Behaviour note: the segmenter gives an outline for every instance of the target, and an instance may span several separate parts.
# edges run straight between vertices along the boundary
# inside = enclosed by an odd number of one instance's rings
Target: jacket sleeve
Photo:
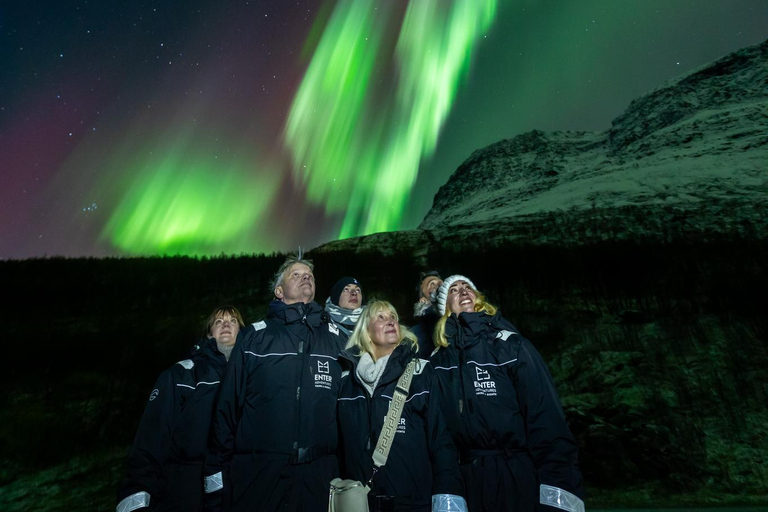
[[[227,487],[227,469],[231,461],[234,450],[235,437],[244,406],[247,376],[246,365],[246,356],[244,348],[255,332],[249,330],[243,340],[239,339],[232,352],[227,369],[221,383],[213,414],[204,473],[204,486],[206,497],[206,508],[214,509],[210,504],[221,500],[216,497],[230,491]]]
[[[117,512],[128,512],[153,505],[163,497],[165,483],[163,473],[163,465],[167,461],[174,427],[180,401],[174,380],[172,368],[162,373],[151,392],[130,452],[127,459],[127,477],[119,489]]]
[[[426,425],[427,437],[433,476],[432,495],[447,494],[459,496],[465,496],[462,480],[458,465],[458,452],[447,428],[440,401],[440,396],[434,371],[429,363],[423,375],[429,379],[429,389]]]
[[[540,355],[527,339],[521,337],[517,363],[513,371],[513,378],[517,391],[520,410],[525,421],[528,449],[538,474],[540,499],[537,509],[551,511],[558,509],[570,512],[584,512],[582,476],[578,466],[578,453],[577,446],[565,420],[561,405],[550,374]]]

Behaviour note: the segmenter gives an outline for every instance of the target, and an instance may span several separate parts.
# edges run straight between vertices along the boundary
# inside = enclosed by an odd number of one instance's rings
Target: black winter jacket
[[[195,511],[200,509],[202,501],[202,477],[209,429],[216,393],[227,363],[225,356],[217,350],[216,340],[204,338],[193,350],[189,359],[181,361],[160,375],[151,393],[127,460],[128,476],[118,492],[118,511],[148,502],[149,510],[174,510]]]
[[[429,359],[432,353],[435,349],[433,338],[434,330],[437,322],[441,316],[431,307],[426,313],[418,318],[418,323],[410,329],[417,337],[419,346],[418,356],[423,359]]]
[[[432,494],[451,494],[464,496],[463,487],[458,469],[456,449],[446,428],[438,397],[433,388],[436,384],[434,372],[429,362],[419,359],[387,462],[377,473],[372,484],[372,495],[394,496],[396,509],[405,507],[409,510],[430,510]],[[366,482],[371,477],[373,466],[372,455],[382,429],[397,382],[413,355],[408,346],[400,344],[392,353],[372,397],[354,372],[361,356],[356,348],[343,353],[342,362],[346,371],[343,376],[338,411],[342,458],[342,477]]]
[[[492,316],[482,313],[461,313],[458,317],[454,314],[447,319],[445,331],[449,346],[438,350],[430,359],[435,368],[444,411],[451,434],[460,454],[470,510],[532,510],[547,500],[539,498],[540,492],[565,496],[560,491],[583,497],[582,479],[577,460],[577,446],[569,430],[548,369],[533,345],[499,314]],[[485,467],[481,481],[475,477]],[[477,493],[478,486],[488,486],[481,492]],[[494,492],[500,492],[498,496],[488,496]],[[562,510],[572,510],[567,505]]]
[[[222,384],[214,416],[206,468],[206,493],[222,491],[233,508],[268,510],[275,508],[294,510],[307,509],[313,501],[320,509],[327,508],[328,485],[337,470],[335,455],[337,443],[336,405],[342,372],[337,359],[343,347],[338,328],[316,302],[286,305],[278,301],[272,301],[267,319],[243,331],[230,358],[230,367]],[[306,472],[322,483],[304,481],[304,469],[290,470],[301,465],[309,465],[322,458],[323,469]],[[334,462],[326,464],[329,455]]]

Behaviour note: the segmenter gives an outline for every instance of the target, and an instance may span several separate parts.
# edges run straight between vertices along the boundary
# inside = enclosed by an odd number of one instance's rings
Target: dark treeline
[[[575,247],[519,246],[504,248],[433,251],[417,258],[409,247],[387,249],[387,255],[338,251],[315,254],[318,302],[324,303],[329,287],[342,275],[360,278],[366,298],[386,298],[396,306],[405,324],[410,324],[418,271],[428,268],[467,275],[538,348],[553,372],[572,429],[578,440],[592,505],[643,504],[659,492],[684,494],[692,504],[758,502],[768,494],[768,354],[766,347],[768,288],[768,242],[737,239],[725,241],[661,243],[604,242]],[[12,486],[25,476],[87,454],[116,450],[118,460],[130,443],[156,376],[181,358],[202,333],[203,320],[214,306],[229,302],[240,309],[248,323],[263,318],[271,296],[269,283],[283,255],[208,258],[48,259],[0,262],[0,282],[8,300],[3,314],[6,339],[0,395],[0,505],[3,486]],[[100,489],[103,504],[112,499],[115,483],[111,480]],[[99,477],[115,479],[116,471]]]

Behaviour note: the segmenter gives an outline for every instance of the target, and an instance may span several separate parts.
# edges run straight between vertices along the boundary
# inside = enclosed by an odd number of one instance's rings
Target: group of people
[[[316,301],[313,263],[298,256],[284,261],[271,284],[274,296],[265,319],[246,326],[238,310],[230,306],[217,307],[207,319],[206,334],[190,355],[162,374],[151,393],[127,462],[128,476],[119,490],[117,512],[138,510],[189,511],[327,511],[330,481],[337,477],[368,483],[371,511],[545,511],[584,512],[583,491],[576,444],[570,432],[548,369],[533,345],[491,305],[468,277],[455,274],[443,280],[436,271],[421,273],[414,315],[418,322],[411,328],[402,325],[396,309],[386,300],[365,301],[360,281],[347,276],[335,283],[323,308]],[[396,392],[406,395],[384,466],[374,464],[373,456]],[[407,369],[413,376],[404,390],[401,377]]]

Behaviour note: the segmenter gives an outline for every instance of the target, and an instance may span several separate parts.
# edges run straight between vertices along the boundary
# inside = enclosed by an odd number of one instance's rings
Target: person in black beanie
[[[414,317],[418,323],[410,329],[417,336],[419,349],[418,357],[424,359],[429,359],[431,354],[435,349],[433,338],[434,328],[440,317],[436,307],[436,293],[439,287],[443,283],[442,279],[436,270],[420,272],[419,281],[417,287],[417,291],[419,295],[419,300],[414,305]]]
[[[330,315],[333,321],[348,338],[356,324],[362,311],[362,303],[363,299],[362,290],[359,281],[353,277],[343,277],[334,284],[325,303],[325,309]]]

